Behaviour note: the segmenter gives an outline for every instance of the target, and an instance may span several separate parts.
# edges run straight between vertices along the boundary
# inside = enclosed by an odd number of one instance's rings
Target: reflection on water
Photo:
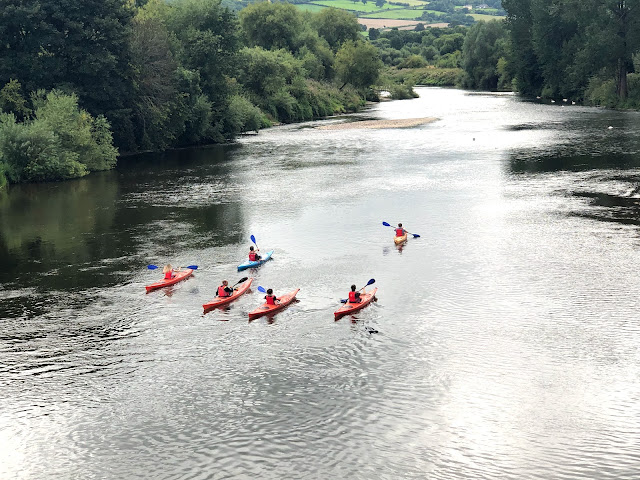
[[[0,478],[354,478],[511,479],[536,478],[635,479],[640,465],[640,387],[637,380],[640,358],[638,247],[640,152],[639,114],[520,101],[512,95],[470,95],[458,90],[424,88],[419,99],[379,104],[354,119],[438,117],[437,122],[410,129],[316,131],[319,122],[275,128],[222,147],[179,151],[123,159],[117,170],[65,183],[11,187],[0,200]],[[201,313],[223,278],[235,283],[243,274],[235,269],[246,257],[252,233],[263,251],[275,249],[274,259],[253,272],[256,284],[282,291],[301,287],[297,302],[273,317],[247,322],[248,313],[264,301],[257,289],[222,309]],[[375,277],[379,301],[337,323],[332,318],[352,283],[362,284]],[[146,264],[199,265],[192,279],[146,295],[143,287],[159,278]],[[399,222],[422,236],[396,248],[382,221]]]

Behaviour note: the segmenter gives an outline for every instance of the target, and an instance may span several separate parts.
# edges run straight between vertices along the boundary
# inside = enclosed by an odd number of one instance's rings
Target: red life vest
[[[172,279],[173,277],[173,270],[166,271],[164,279],[167,280]]]
[[[249,260],[252,261],[256,261],[256,253],[253,251],[252,250],[249,254]]]
[[[396,236],[400,237],[404,235],[405,233],[403,228],[395,228]]]
[[[276,298],[277,297],[268,295],[265,297],[267,305],[275,305],[275,302]]]
[[[357,299],[356,294],[359,292],[351,291],[350,290],[348,301],[353,303],[357,303],[358,301],[358,297]]]
[[[226,297],[231,296],[225,290],[225,286],[219,286],[218,289],[218,297]]]

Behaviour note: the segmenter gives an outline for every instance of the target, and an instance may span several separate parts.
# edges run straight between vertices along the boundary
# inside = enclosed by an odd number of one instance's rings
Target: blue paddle
[[[371,278],[366,285],[357,291],[363,290],[367,286],[368,286],[374,283],[375,283],[375,279]],[[340,302],[343,303],[347,303],[348,301],[348,299],[340,299]]]
[[[255,244],[258,249],[259,249],[259,248],[255,239],[255,236],[253,235],[250,236],[251,241]]]
[[[257,290],[262,293],[266,293],[266,289],[264,287],[260,286],[259,287],[258,285]]]
[[[154,270],[160,268],[162,268],[161,267],[154,265],[149,265],[146,267],[150,270]],[[198,266],[196,265],[191,265],[189,266],[183,268],[185,268],[194,270],[198,269]],[[178,268],[182,268],[184,267],[180,267]]]
[[[418,234],[414,234],[410,232],[407,231],[407,233],[411,234],[415,238],[420,238],[420,235]],[[384,221],[383,220],[382,224],[389,227],[396,228],[394,227],[388,223]]]

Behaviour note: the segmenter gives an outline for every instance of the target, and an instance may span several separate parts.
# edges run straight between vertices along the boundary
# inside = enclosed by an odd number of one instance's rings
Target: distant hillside
[[[470,25],[476,21],[486,21],[505,19],[500,0],[490,0],[485,3],[470,3],[463,0],[365,0],[290,0],[286,3],[291,3],[303,11],[317,12],[327,8],[335,8],[348,11],[356,15],[359,19],[359,23],[367,28],[388,29],[394,28],[407,29],[413,29],[419,24],[428,27],[442,27],[458,25]],[[223,4],[237,11],[252,2],[248,0],[223,0]]]

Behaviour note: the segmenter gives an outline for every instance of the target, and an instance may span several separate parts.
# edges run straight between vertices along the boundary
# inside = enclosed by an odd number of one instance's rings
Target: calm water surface
[[[438,117],[435,123],[407,129],[326,131],[310,128],[322,122],[276,128],[243,138],[235,145],[124,159],[117,170],[66,183],[14,186],[0,197],[0,478],[166,479],[281,478],[398,479],[637,479],[640,475],[640,258],[640,115],[571,106],[528,103],[509,95],[480,95],[454,90],[424,88],[419,99],[381,104],[349,119]],[[245,257],[253,233],[263,251],[275,248],[274,260],[250,273],[258,284],[282,294],[299,287],[299,302],[273,318],[248,322],[247,313],[262,301],[255,289],[225,310],[201,314],[221,279],[239,280],[236,267]],[[362,285],[375,277],[379,301],[357,315],[335,322],[332,314],[352,283]],[[146,269],[146,264],[200,265],[192,280],[146,295],[143,288],[161,275]],[[397,249],[382,221],[401,223],[420,237]]]

